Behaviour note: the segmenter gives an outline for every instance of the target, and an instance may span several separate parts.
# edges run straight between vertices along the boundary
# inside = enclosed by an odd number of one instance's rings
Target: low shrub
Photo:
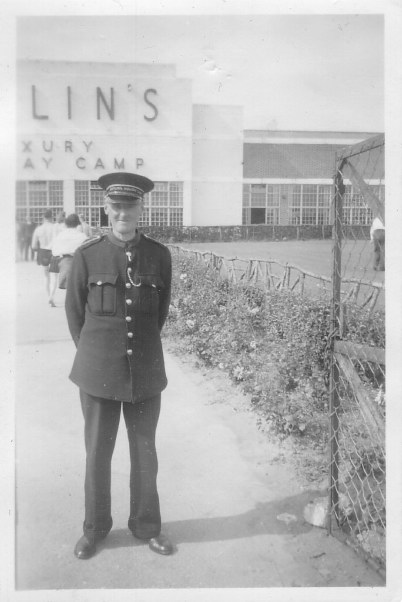
[[[261,424],[283,435],[296,434],[324,440],[326,424],[322,415],[327,413],[329,372],[329,354],[328,345],[331,326],[329,298],[313,298],[297,295],[291,292],[274,290],[266,291],[256,287],[231,284],[220,279],[212,269],[190,257],[174,258],[171,310],[166,325],[166,335],[174,338],[183,351],[195,354],[207,365],[216,367],[225,372],[251,396],[251,402],[259,414]],[[371,315],[368,311],[353,307],[348,312],[348,339],[360,343],[383,346],[385,333],[384,317],[381,311]]]

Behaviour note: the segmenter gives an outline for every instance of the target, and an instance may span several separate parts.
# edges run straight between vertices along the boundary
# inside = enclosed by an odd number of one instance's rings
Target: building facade
[[[336,153],[347,146],[353,145],[375,135],[370,133],[312,132],[280,132],[252,131],[246,130],[244,138],[243,224],[298,225],[326,225],[330,223]],[[344,224],[369,225],[373,218],[370,208],[365,204],[362,196],[349,180],[345,179],[346,188],[343,202]],[[384,170],[384,156],[375,151],[370,160],[371,165],[364,164],[366,184],[372,186],[373,190],[380,199],[384,200],[385,191]]]
[[[97,185],[98,178],[105,173],[118,170],[140,173],[155,181],[155,189],[146,196],[141,226],[228,226],[246,224],[308,225],[329,223],[335,154],[338,149],[370,137],[371,133],[276,132],[243,130],[243,107],[192,104],[192,80],[177,77],[174,65],[157,65],[40,61],[19,61],[17,72],[17,163],[16,208],[17,219],[39,222],[45,209],[51,208],[55,216],[61,211],[81,214],[94,227],[107,227],[108,221],[103,209],[103,192]],[[345,209],[350,223],[369,223],[372,214],[349,184],[345,196]],[[379,169],[370,182],[383,195],[384,180]]]

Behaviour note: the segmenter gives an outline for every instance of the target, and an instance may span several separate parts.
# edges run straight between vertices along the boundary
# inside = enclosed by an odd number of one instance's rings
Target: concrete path
[[[135,600],[139,600],[140,590],[198,588],[362,587],[383,586],[382,579],[350,549],[319,529],[304,523],[302,516],[304,506],[316,493],[301,490],[289,466],[279,463],[278,448],[259,433],[253,415],[245,409],[244,398],[223,380],[213,380],[166,352],[169,385],[163,396],[163,406],[157,436],[159,459],[159,487],[164,531],[176,543],[176,553],[170,557],[155,556],[144,543],[135,540],[127,529],[129,468],[127,444],[123,419],[113,460],[112,495],[114,527],[94,558],[81,562],[73,556],[74,544],[80,535],[83,516],[83,488],[84,466],[83,422],[78,399],[78,389],[67,379],[74,353],[64,315],[64,291],[57,291],[57,308],[47,306],[41,269],[33,263],[17,263],[18,298],[16,408],[16,478],[17,516],[16,539],[16,584],[18,590],[96,590],[101,588],[137,590]],[[283,513],[295,514],[297,521],[288,524],[276,518]],[[56,599],[44,594],[41,601]]]

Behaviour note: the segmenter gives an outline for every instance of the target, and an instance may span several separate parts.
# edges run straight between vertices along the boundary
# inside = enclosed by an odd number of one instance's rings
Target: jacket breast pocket
[[[159,293],[164,287],[162,280],[159,276],[152,274],[142,274],[135,276],[133,292],[134,302],[134,309],[142,314],[151,315],[157,314],[159,310]]]
[[[117,307],[117,284],[118,274],[103,274],[91,274],[88,279],[88,305],[90,312],[96,315],[115,315]]]

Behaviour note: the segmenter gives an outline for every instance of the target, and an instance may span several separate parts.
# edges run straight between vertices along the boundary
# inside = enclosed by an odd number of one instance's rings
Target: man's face
[[[133,201],[127,202],[123,200],[121,201],[112,202],[108,200],[104,205],[105,212],[109,217],[113,232],[117,238],[128,240],[135,235],[135,231],[140,217],[143,210],[143,201],[139,199]]]

